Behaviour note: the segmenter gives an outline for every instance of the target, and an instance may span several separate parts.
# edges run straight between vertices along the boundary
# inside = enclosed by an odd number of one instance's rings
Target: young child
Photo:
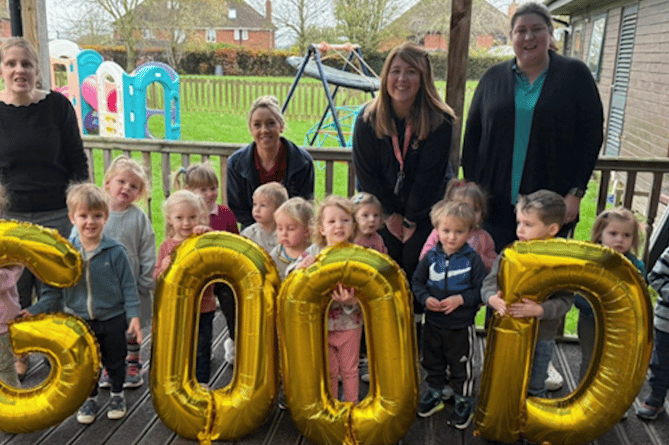
[[[664,405],[669,385],[669,248],[667,248],[656,262],[648,276],[649,283],[660,295],[655,309],[654,326],[654,342],[650,368],[649,384],[651,391],[647,398],[636,410],[637,417],[647,420],[655,420],[664,410]]]
[[[270,253],[278,243],[276,233],[276,225],[274,219],[274,213],[288,198],[288,194],[286,188],[281,184],[277,182],[269,182],[258,187],[253,194],[253,201],[252,216],[256,222],[242,230],[241,235],[253,241]]]
[[[573,294],[569,292],[558,292],[540,304],[525,298],[507,307],[498,285],[498,271],[503,252],[494,263],[489,275],[485,278],[481,292],[482,300],[502,317],[508,313],[514,318],[535,317],[539,319],[538,333],[528,390],[530,396],[545,397],[547,389],[546,384],[549,363],[552,357],[555,344],[554,338],[559,327],[561,319],[570,309],[574,299]],[[563,197],[553,191],[540,190],[525,196],[519,196],[516,211],[517,226],[516,235],[520,241],[554,238],[559,231],[565,217],[566,207]]]
[[[382,218],[383,212],[381,203],[374,195],[364,192],[360,192],[351,198],[354,208],[355,220],[357,224],[359,232],[354,241],[355,244],[376,250],[386,255],[388,252],[382,237],[376,232],[382,227]]]
[[[182,168],[174,175],[173,188],[177,190],[183,189],[188,190],[202,197],[209,214],[208,226],[214,231],[225,231],[239,235],[238,223],[232,211],[226,206],[218,203],[219,181],[213,168],[209,162],[191,164],[188,168]],[[227,322],[229,334],[229,338],[224,341],[224,356],[226,361],[233,365],[235,354],[235,348],[234,343],[236,330],[236,302],[233,291],[228,285],[221,283],[214,283],[213,291]]]
[[[640,229],[639,224],[631,211],[621,207],[603,211],[596,219],[591,230],[591,241],[611,248],[626,256],[637,268],[642,276],[646,275],[645,266],[635,255],[638,250]],[[577,327],[579,340],[582,355],[579,373],[581,381],[588,369],[594,348],[595,332],[595,323],[593,311],[589,303],[581,295],[576,295],[575,306],[580,310]]]
[[[27,313],[34,314],[63,309],[86,320],[98,341],[103,365],[107,369],[111,382],[111,393],[107,418],[112,419],[124,418],[126,411],[126,405],[123,393],[123,384],[125,379],[126,333],[134,337],[138,344],[142,341],[137,286],[125,248],[118,242],[102,233],[109,216],[107,197],[103,191],[91,183],[72,185],[67,193],[68,217],[77,230],[70,240],[74,247],[80,250],[84,261],[83,278],[73,287],[61,289],[44,285],[40,299],[27,309]],[[90,396],[78,411],[76,418],[79,423],[90,424],[95,420],[98,409],[96,398],[98,389],[97,384]]]
[[[18,316],[20,312],[20,307],[19,296],[16,284],[23,270],[23,266],[17,265],[13,265],[0,268],[0,380],[6,384],[16,388],[20,388],[19,377],[15,366],[16,358],[11,347],[7,323]],[[7,199],[4,187],[0,184],[0,214],[3,209],[7,207]]]
[[[474,212],[475,218],[475,226],[471,233],[467,242],[479,255],[487,269],[489,271],[494,261],[497,257],[494,242],[490,234],[480,227],[487,213],[485,193],[476,183],[459,179],[452,179],[447,186],[444,199],[448,201],[456,201],[463,202],[471,207]],[[428,237],[418,258],[422,259],[427,252],[437,244],[438,240],[437,230],[435,228]]]
[[[299,260],[302,254],[306,251],[310,244],[311,230],[314,216],[313,207],[310,202],[300,197],[295,197],[289,199],[285,202],[275,211],[274,216],[276,227],[276,233],[279,244],[273,248],[270,254],[278,269],[282,280],[286,278],[288,266]]]
[[[168,268],[171,262],[171,254],[180,243],[193,234],[201,234],[210,230],[206,224],[207,209],[201,197],[192,192],[185,190],[173,192],[163,203],[163,212],[166,224],[166,239],[160,244],[154,277],[155,280]],[[213,320],[216,307],[212,286],[208,286],[203,293],[201,304],[201,313],[199,318],[197,352],[196,359],[196,380],[204,386],[208,385],[211,365],[211,346],[213,334]]]
[[[418,416],[427,417],[444,408],[443,395],[444,384],[452,386],[455,402],[452,424],[459,429],[467,429],[473,416],[472,406],[473,402],[474,376],[472,372],[472,358],[475,330],[475,318],[480,302],[480,288],[487,271],[480,257],[467,243],[475,224],[475,214],[469,206],[460,202],[443,200],[434,205],[430,213],[431,222],[438,232],[438,242],[419,263],[412,279],[412,289],[416,299],[425,307],[425,324],[423,329],[422,364],[427,374],[426,380],[428,388],[421,398],[418,411]],[[450,378],[445,372],[450,367]]]
[[[341,377],[345,401],[358,402],[359,379],[358,374],[359,351],[363,324],[362,312],[354,296],[354,291],[340,284],[332,293],[333,300],[328,313],[328,347],[329,381],[332,397],[338,397],[338,382]],[[357,232],[353,206],[349,200],[339,196],[332,195],[325,198],[320,204],[317,217],[317,231],[315,235],[315,242],[304,253],[301,260],[296,264],[294,268],[303,268],[312,265],[315,261],[315,257],[323,248],[333,246],[343,242],[352,242]]]
[[[122,155],[113,160],[105,176],[104,187],[109,197],[110,212],[103,233],[121,244],[125,247],[137,285],[140,302],[144,299],[145,305],[140,304],[141,317],[150,319],[151,313],[141,313],[141,308],[151,309],[151,292],[154,287],[153,272],[156,260],[155,245],[155,236],[151,222],[143,211],[134,204],[136,200],[145,197],[148,192],[148,178],[139,163],[128,157]],[[140,346],[133,337],[129,336],[127,340],[126,375],[123,388],[137,388],[143,385],[144,381],[141,373]],[[104,370],[99,382],[100,388],[111,388],[111,383],[108,372]]]

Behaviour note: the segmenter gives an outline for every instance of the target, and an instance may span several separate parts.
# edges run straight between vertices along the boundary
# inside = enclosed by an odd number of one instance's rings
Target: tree
[[[327,28],[334,28],[334,19],[330,0],[273,0],[272,5],[272,22],[277,28],[277,39],[295,40],[294,44],[301,53],[305,52],[309,44],[314,43],[317,39],[328,35]],[[266,6],[265,0],[249,0],[248,3],[261,14],[265,14]]]
[[[335,15],[340,33],[347,38],[350,42],[359,44],[365,53],[378,51],[379,44],[385,35],[388,24],[395,18],[400,9],[400,0],[336,0],[335,9]]]

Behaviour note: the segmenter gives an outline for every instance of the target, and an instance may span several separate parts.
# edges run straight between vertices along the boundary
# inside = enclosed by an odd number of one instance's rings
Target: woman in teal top
[[[516,239],[514,207],[518,194],[526,195],[540,189],[553,190],[566,198],[567,216],[563,232],[571,230],[577,221],[581,198],[591,175],[603,140],[603,109],[597,88],[589,69],[583,62],[558,55],[552,48],[552,20],[546,7],[537,3],[525,3],[518,8],[511,21],[511,38],[516,58],[491,67],[481,78],[470,107],[463,147],[462,162],[465,178],[481,185],[489,195],[488,217],[483,228],[492,235],[498,252]]]

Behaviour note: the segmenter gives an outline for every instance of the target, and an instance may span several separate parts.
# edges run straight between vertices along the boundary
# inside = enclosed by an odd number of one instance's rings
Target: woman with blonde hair
[[[352,148],[354,165],[360,190],[376,196],[382,204],[385,226],[379,232],[383,239],[390,255],[406,272],[410,278],[416,267],[421,248],[432,228],[429,217],[431,206],[443,197],[446,185],[452,174],[449,164],[452,130],[452,122],[455,117],[453,110],[439,98],[434,82],[431,63],[427,51],[412,42],[405,42],[392,50],[385,61],[381,77],[381,89],[378,96],[366,105],[356,121]],[[416,310],[422,312],[422,308],[416,305]]]

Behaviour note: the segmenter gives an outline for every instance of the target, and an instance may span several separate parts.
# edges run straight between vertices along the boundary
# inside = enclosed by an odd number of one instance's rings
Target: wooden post
[[[39,58],[40,77],[42,89],[50,90],[50,65],[46,13],[45,0],[22,0],[22,20],[24,37],[34,45],[37,50]]]
[[[451,146],[451,162],[453,166],[456,177],[460,163],[460,143],[463,125],[467,118],[463,115],[465,91],[466,86],[470,27],[471,19],[472,0],[452,0],[452,6],[448,55],[446,101],[454,110],[458,119],[454,122]]]

